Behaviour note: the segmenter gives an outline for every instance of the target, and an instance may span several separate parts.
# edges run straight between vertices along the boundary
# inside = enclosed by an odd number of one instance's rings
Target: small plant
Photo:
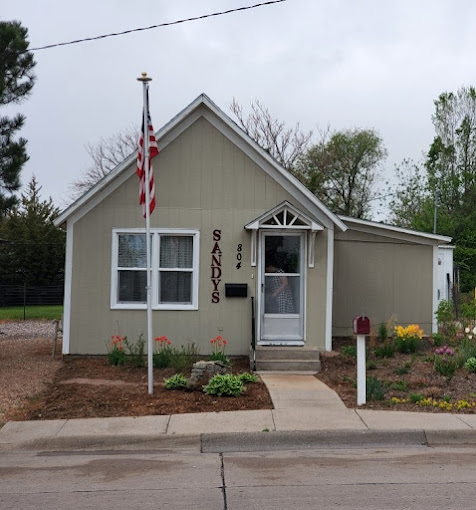
[[[248,383],[254,383],[258,382],[259,379],[257,375],[248,373],[249,372],[245,372],[237,375],[237,378],[242,381],[241,382],[245,384]]]
[[[388,331],[387,326],[385,323],[381,323],[379,326],[378,331],[378,339],[381,343],[386,342],[386,341],[388,338]]]
[[[452,301],[441,300],[439,304],[437,310],[435,314],[438,322],[439,329],[444,337],[449,340],[453,339],[456,333],[456,327],[454,323],[454,309]]]
[[[404,375],[409,373],[412,364],[410,362],[406,362],[402,367],[399,367],[393,370],[396,375]]]
[[[225,354],[225,349],[227,344],[227,340],[223,339],[220,335],[209,341],[212,347],[212,352],[209,357],[209,361],[221,361],[226,365],[230,365],[230,360]]]
[[[187,378],[181,373],[178,373],[167,379],[164,379],[165,384],[165,388],[170,390],[173,389],[183,389],[188,388],[189,384],[189,382]]]
[[[446,346],[443,346],[435,351],[434,367],[437,372],[441,375],[449,379],[453,377],[455,372],[457,368],[457,363],[454,358],[454,350]]]
[[[129,342],[126,336],[114,335],[111,338],[112,340],[108,346],[108,355],[107,355],[109,363],[114,366],[122,366],[127,363],[137,367],[141,367],[145,366],[144,350],[145,346],[145,341],[142,334],[139,337],[136,343]]]
[[[464,368],[470,372],[475,373],[476,373],[476,357],[472,357],[468,359],[467,359],[464,365]]]
[[[409,395],[410,401],[413,403],[417,403],[425,399],[424,395],[420,394],[417,394],[413,393]]]
[[[199,349],[193,341],[185,346],[181,345],[180,349],[172,349],[170,365],[173,369],[179,372],[191,369],[193,365],[199,358]]]
[[[128,362],[132,365],[138,367],[144,367],[145,365],[144,348],[145,350],[145,339],[141,333],[136,343],[132,343],[128,341],[127,336],[124,341],[126,347],[128,351],[129,357]]]
[[[164,336],[154,338],[156,349],[153,355],[153,366],[156,368],[165,368],[170,367],[173,353],[173,349],[171,346],[171,341],[165,336]]]
[[[467,336],[461,340],[458,350],[455,357],[456,358],[458,367],[463,367],[469,358],[476,358],[476,344],[475,340],[471,332]]]
[[[245,387],[240,379],[236,376],[229,374],[222,375],[218,374],[211,378],[208,384],[203,387],[204,392],[209,395],[226,396],[238,396],[245,391]]]
[[[389,343],[390,342],[386,342],[381,345],[375,348],[374,351],[375,356],[379,357],[380,358],[386,358],[393,357],[395,352],[395,348],[394,348],[393,344]]]
[[[466,322],[470,323],[476,320],[476,299],[472,299],[470,302],[466,303],[462,303],[460,306],[459,314],[462,319]]]
[[[391,405],[402,404],[404,404],[408,402],[408,399],[404,398],[392,397],[390,400]]]
[[[439,333],[435,333],[432,337],[433,338],[433,342],[436,347],[438,347],[442,346],[445,342],[445,338],[443,334]]]
[[[466,409],[473,410],[476,405],[475,402],[464,400],[459,400],[455,403],[451,403],[448,399],[439,400],[433,399],[430,397],[418,401],[417,404],[424,407],[433,406],[433,407],[448,411],[456,410],[461,411],[459,410]]]
[[[471,330],[469,326],[468,325],[465,329],[465,334],[466,334],[468,339],[471,340],[472,340],[473,336],[475,336],[476,334],[476,327],[475,327]]]
[[[401,326],[397,326],[394,328],[395,336],[395,346],[397,351],[401,353],[414,353],[418,348],[421,340],[423,336],[423,331],[417,324],[411,324],[406,327]]]
[[[383,400],[385,395],[386,385],[381,381],[374,377],[368,377],[366,380],[366,397],[367,401],[376,400]]]
[[[435,350],[435,355],[443,355],[454,356],[455,353],[454,349],[451,348],[445,345]]]
[[[346,356],[347,357],[352,357],[356,358],[357,356],[357,347],[354,345],[348,345],[343,347],[342,347],[341,351],[342,355]]]
[[[126,341],[126,337],[122,337],[118,335],[114,335],[111,337],[111,341],[108,347],[109,348],[107,356],[109,364],[113,366],[121,366],[125,365],[126,359],[126,354],[124,348],[124,342]]]
[[[392,384],[391,388],[397,391],[406,392],[408,391],[408,382],[404,380],[400,381],[398,381]]]
[[[372,361],[368,361],[366,365],[366,369],[369,370],[375,370],[377,369],[377,365],[376,362]]]

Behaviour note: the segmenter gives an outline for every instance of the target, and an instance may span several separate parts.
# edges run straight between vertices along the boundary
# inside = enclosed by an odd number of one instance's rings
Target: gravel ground
[[[27,321],[9,322],[0,323],[0,341],[5,338],[13,339],[14,338],[22,339],[43,338],[54,338],[55,326],[54,321]]]
[[[0,322],[0,426],[11,418],[15,411],[27,397],[31,397],[42,391],[47,383],[51,381],[60,364],[61,355],[56,360],[52,360],[52,353],[54,340],[55,324],[51,321]],[[58,341],[57,353],[61,353],[61,341]]]

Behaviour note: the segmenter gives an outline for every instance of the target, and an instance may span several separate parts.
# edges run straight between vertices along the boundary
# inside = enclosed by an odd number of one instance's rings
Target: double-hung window
[[[153,309],[177,309],[181,310],[198,308],[198,274],[199,232],[194,230],[151,229],[151,300]],[[134,229],[128,230],[114,229],[112,244],[111,307],[125,309],[142,309],[146,307],[146,285],[147,279],[146,256],[146,235],[144,229]]]

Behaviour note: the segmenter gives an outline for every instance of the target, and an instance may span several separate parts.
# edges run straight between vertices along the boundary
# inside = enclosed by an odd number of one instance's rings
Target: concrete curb
[[[60,436],[41,437],[21,442],[0,444],[0,452],[19,451],[36,451],[53,452],[66,451],[87,454],[88,450],[96,452],[119,450],[138,451],[145,453],[160,450],[194,449],[203,453],[213,453],[287,450],[356,448],[425,446],[429,447],[446,446],[459,446],[476,445],[476,430],[347,430],[288,431],[217,433],[173,435],[150,435]]]
[[[384,445],[390,446],[427,445],[425,431],[421,430],[382,431],[372,430],[320,430],[318,431],[279,431],[255,433],[229,434],[201,434],[201,452],[206,453],[259,451],[320,448],[354,448]]]
[[[476,428],[471,430],[426,430],[425,433],[427,440],[428,446],[461,445],[476,445]]]
[[[136,450],[140,447],[141,452],[168,449],[168,450],[186,448],[193,448],[199,451],[201,442],[200,435],[196,434],[188,435],[160,435],[152,436],[136,435],[92,436],[81,436],[43,437],[16,443],[0,443],[0,452],[19,451],[60,451],[64,450],[73,451],[77,450],[83,452],[88,449],[96,452],[99,450],[113,450],[119,447],[123,450]]]
[[[208,453],[260,451],[320,448],[366,448],[376,446],[402,447],[409,446],[439,446],[476,445],[476,430],[422,430],[400,430],[396,431],[378,430],[304,431],[305,432],[291,431],[232,434],[201,434],[201,452]]]

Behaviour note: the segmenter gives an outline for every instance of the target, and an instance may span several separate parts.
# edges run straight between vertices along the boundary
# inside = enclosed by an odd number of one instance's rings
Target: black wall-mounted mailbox
[[[245,283],[225,283],[225,296],[228,297],[247,297],[247,289],[248,285]]]

